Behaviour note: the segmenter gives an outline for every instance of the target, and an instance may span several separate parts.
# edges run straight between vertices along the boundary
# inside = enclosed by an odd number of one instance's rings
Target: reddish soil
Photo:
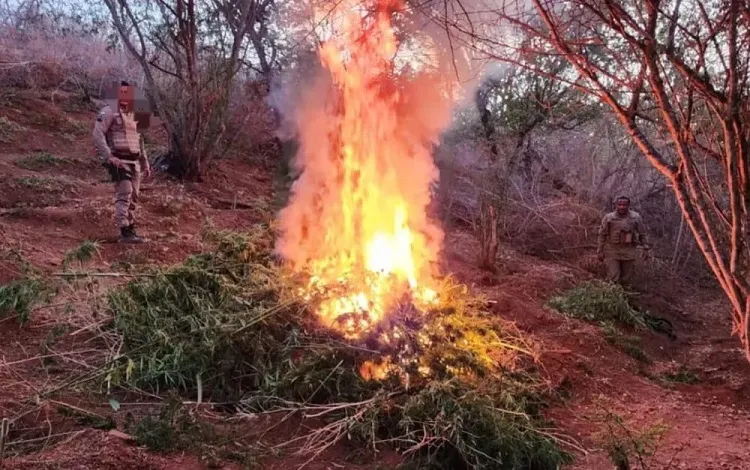
[[[606,428],[600,418],[607,410],[621,415],[630,429],[638,430],[661,423],[669,426],[648,469],[750,469],[750,366],[745,361],[731,332],[729,310],[720,293],[713,287],[696,287],[674,277],[655,277],[652,266],[642,266],[638,302],[651,313],[672,321],[675,337],[639,331],[642,350],[653,362],[643,364],[607,342],[597,326],[560,316],[543,306],[552,295],[580,280],[594,277],[582,264],[545,261],[503,247],[497,275],[475,269],[476,240],[459,230],[448,235],[445,266],[461,280],[488,296],[497,315],[513,321],[542,345],[540,366],[563,397],[546,411],[561,434],[578,442],[573,469],[609,469],[614,467],[603,448],[601,434]],[[220,229],[242,230],[258,222],[263,213],[252,208],[258,199],[267,199],[274,193],[271,173],[243,155],[222,161],[206,182],[185,185],[160,176],[143,184],[139,230],[152,241],[142,246],[124,246],[113,243],[113,192],[103,170],[95,163],[89,132],[96,110],[13,91],[0,98],[0,113],[24,127],[0,147],[0,284],[20,276],[15,253],[49,276],[60,270],[66,253],[86,240],[101,240],[100,250],[85,270],[120,271],[125,264],[173,264],[204,249],[198,234],[207,222]],[[51,399],[37,400],[37,394],[84,372],[118,347],[97,329],[106,319],[103,306],[90,302],[96,293],[124,279],[102,277],[80,282],[77,289],[54,275],[61,291],[51,304],[35,311],[29,324],[20,328],[14,319],[0,320],[0,417],[15,417],[5,464],[8,469],[167,469],[242,468],[236,463],[190,455],[164,455],[147,451],[60,411],[62,407],[100,416],[114,415],[103,396],[69,384]],[[379,456],[380,463],[355,463],[358,450],[341,444],[305,468],[390,468],[397,458],[390,454]],[[34,170],[21,169],[16,162],[34,152],[48,152],[66,163]],[[125,397],[115,417],[119,426],[127,413],[141,413],[143,396]],[[264,462],[263,469],[295,468],[305,460],[288,455]],[[664,374],[677,372],[681,367],[696,376],[696,383],[674,383],[663,380]],[[237,441],[258,431],[258,422],[241,423]],[[274,430],[274,440],[281,441],[295,426]],[[148,138],[158,143],[164,137],[155,131]]]

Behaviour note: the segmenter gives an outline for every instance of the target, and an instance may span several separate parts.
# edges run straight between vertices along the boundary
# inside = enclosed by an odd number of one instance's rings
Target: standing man
[[[608,281],[626,284],[630,281],[634,268],[638,244],[647,252],[651,249],[647,242],[646,231],[641,216],[637,212],[630,210],[630,199],[622,195],[616,201],[616,211],[604,215],[599,229],[598,238],[598,256],[601,261],[606,261]]]
[[[101,109],[97,116],[93,131],[93,139],[102,164],[108,169],[115,188],[115,216],[119,233],[119,241],[125,243],[141,243],[145,241],[136,234],[134,215],[139,196],[142,175],[148,178],[151,173],[142,137],[138,132],[134,113],[135,89],[123,80],[118,90],[116,104],[114,108],[108,104]]]

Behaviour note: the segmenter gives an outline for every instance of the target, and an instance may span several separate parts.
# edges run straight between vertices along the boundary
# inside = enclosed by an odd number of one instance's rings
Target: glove
[[[107,159],[107,163],[108,163],[116,168],[125,169],[125,165],[120,159],[113,156]]]

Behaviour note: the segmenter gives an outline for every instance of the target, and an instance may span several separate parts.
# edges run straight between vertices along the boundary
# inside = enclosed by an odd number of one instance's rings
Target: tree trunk
[[[488,98],[487,94],[489,91],[489,85],[480,86],[475,95],[475,104],[480,115],[480,119],[487,143],[490,145],[490,162],[493,163],[497,162],[499,154],[498,148],[495,139],[495,129],[492,120],[492,114],[489,108]]]
[[[499,245],[497,233],[497,216],[496,209],[492,203],[485,198],[483,198],[480,204],[480,228],[480,255],[479,264],[482,269],[486,269],[492,272],[497,272],[496,262]]]

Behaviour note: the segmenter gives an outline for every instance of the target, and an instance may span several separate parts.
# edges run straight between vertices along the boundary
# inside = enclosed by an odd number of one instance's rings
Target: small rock
[[[108,431],[109,435],[116,438],[126,441],[134,441],[133,437],[127,434],[122,432],[115,429]]]

